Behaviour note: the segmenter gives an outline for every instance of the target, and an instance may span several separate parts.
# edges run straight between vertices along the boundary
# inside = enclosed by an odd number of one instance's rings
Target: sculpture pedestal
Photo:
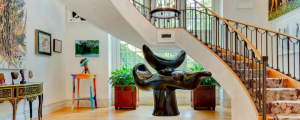
[[[175,91],[156,90],[153,90],[154,96],[154,109],[152,115],[159,116],[176,116],[180,115],[180,113],[177,106],[176,94]]]
[[[150,116],[149,114],[148,120],[183,120],[183,116],[182,115],[174,116],[155,116],[151,114]]]

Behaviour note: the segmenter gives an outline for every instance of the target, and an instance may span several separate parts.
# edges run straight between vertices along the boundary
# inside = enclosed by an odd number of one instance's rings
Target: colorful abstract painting
[[[78,57],[99,57],[99,40],[76,40],[75,43],[75,56]]]
[[[26,36],[26,23],[27,15],[25,7],[25,3],[24,0],[0,0],[0,69],[24,69],[26,68],[26,64],[27,56],[26,58],[27,51],[26,40],[25,42]]]
[[[269,21],[270,21],[290,11],[299,7],[300,5],[300,0],[269,0],[269,10],[268,8],[269,12],[269,16],[268,14]]]

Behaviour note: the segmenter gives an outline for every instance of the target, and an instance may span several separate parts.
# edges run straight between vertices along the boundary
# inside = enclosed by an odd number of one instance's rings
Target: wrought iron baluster
[[[282,59],[282,70],[283,68],[282,72],[284,75],[284,69],[285,71],[284,66],[284,48],[283,43],[285,38],[283,39],[282,40],[282,57],[281,55]]]
[[[255,48],[257,49],[258,48],[257,45],[258,35],[257,37],[258,33],[258,29],[256,27],[256,44]]]
[[[264,56],[268,56],[268,31],[266,31],[266,55]],[[267,64],[268,66],[268,63]]]
[[[198,38],[197,35],[197,14],[196,5],[197,7],[196,1],[194,1],[195,3],[195,37]]]
[[[260,51],[262,52],[260,52],[262,56],[263,54],[262,48],[263,44],[262,42],[263,40],[263,34],[261,32],[261,47]]]
[[[235,58],[238,58],[237,57],[237,51],[238,53],[237,47],[238,49],[237,44],[237,38],[235,34]],[[236,61],[238,60],[235,59],[235,64],[234,62],[235,66],[235,70],[237,70],[237,65]],[[233,32],[237,34],[235,31]]]
[[[274,53],[273,55],[273,35],[271,38],[271,53],[272,57],[271,55],[272,61],[272,67],[270,68],[274,68],[274,64],[273,57]]]
[[[276,46],[277,52],[277,58],[276,56],[277,62],[277,71],[280,71],[279,66],[279,52],[278,54],[279,50],[278,52],[279,46],[279,38],[278,40],[279,37],[277,33],[276,35],[277,47]],[[300,54],[299,53],[299,55],[300,55]]]
[[[225,54],[226,60],[225,58],[227,64],[228,57],[227,59],[228,54],[227,56],[228,46],[228,25],[226,23],[226,40],[225,38],[226,42],[226,51],[225,52],[226,56]]]
[[[290,61],[289,49],[290,51],[289,47],[290,48],[289,44],[290,42],[289,43],[290,39],[288,36],[287,43],[287,48],[288,46],[287,50],[288,62],[288,76],[292,76],[290,74],[290,62],[289,59]]]
[[[206,41],[205,39],[207,45],[208,34],[207,36],[207,26],[209,23],[207,21],[208,13],[206,9],[206,14],[205,17],[206,15],[205,22],[206,22],[205,27],[205,37]]]
[[[262,89],[261,82],[262,84],[261,77],[262,77],[261,74],[261,65],[260,61],[258,61],[259,65],[258,75],[259,73],[258,77],[259,75],[259,93],[258,91],[259,95],[258,97],[259,103],[258,101],[259,105],[258,103],[259,107],[258,109],[260,110],[261,108],[261,87]],[[255,72],[257,73],[257,69]],[[252,70],[252,72],[253,72],[253,71]]]
[[[295,43],[293,43],[293,50],[294,62],[294,77],[292,78],[296,79],[295,68],[296,67],[295,60]],[[300,52],[300,51],[299,50],[299,52]]]
[[[200,39],[202,42],[202,11],[200,9]],[[216,19],[216,21],[217,21],[217,20]]]
[[[252,72],[251,76],[251,80],[252,86],[251,84],[252,88],[252,95],[251,95],[253,98],[254,88],[254,76]],[[252,56],[251,54],[252,67],[252,71],[253,71],[254,65],[255,64],[254,57],[254,53],[251,49]],[[257,89],[257,83],[255,80],[256,86],[255,86]]]
[[[246,45],[245,47],[246,43],[244,40],[244,67],[243,68],[245,72],[246,70],[246,54],[245,56],[246,52]],[[244,74],[244,80],[243,81],[245,85],[246,75],[246,74]],[[241,63],[240,64],[241,66]],[[248,85],[249,85],[249,84],[248,83]]]

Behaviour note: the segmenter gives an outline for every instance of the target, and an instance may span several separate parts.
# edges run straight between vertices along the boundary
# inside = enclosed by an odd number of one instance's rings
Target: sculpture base
[[[26,81],[20,81],[20,84],[26,84]]]
[[[153,90],[154,98],[154,109],[152,115],[157,116],[176,116],[180,115],[180,113],[177,106],[176,94],[175,91],[156,90]]]
[[[174,116],[155,116],[151,114],[150,116],[149,114],[148,120],[183,120],[183,116],[182,115]]]

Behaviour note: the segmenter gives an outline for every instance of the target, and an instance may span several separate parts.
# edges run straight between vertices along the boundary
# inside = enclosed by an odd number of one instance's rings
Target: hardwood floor
[[[151,115],[153,108],[153,106],[138,106],[136,110],[128,109],[115,110],[114,107],[104,108],[98,108],[93,111],[89,108],[78,108],[80,109],[75,108],[72,112],[71,108],[65,108],[61,110],[43,116],[43,120],[148,120],[149,115]],[[231,120],[231,108],[226,108],[218,106],[217,105],[216,110],[193,110],[193,108],[189,106],[179,106],[179,111],[180,109],[181,114],[184,118],[184,120]]]

